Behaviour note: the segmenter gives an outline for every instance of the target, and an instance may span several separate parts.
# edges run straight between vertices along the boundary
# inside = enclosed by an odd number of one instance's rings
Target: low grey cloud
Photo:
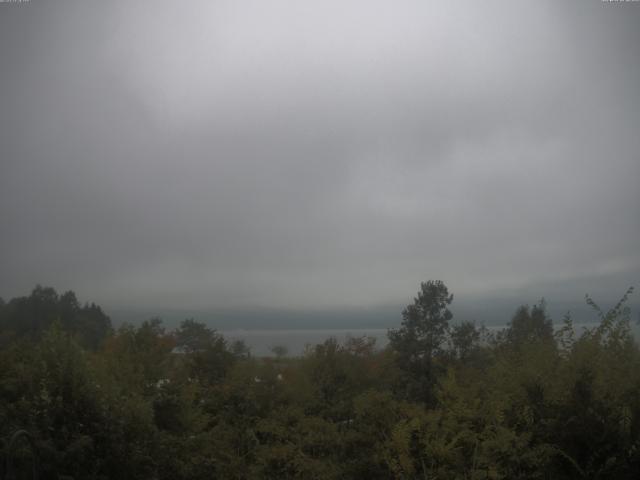
[[[113,305],[209,308],[334,308],[389,304],[411,295],[420,280],[442,277],[460,295],[493,295],[533,285],[606,277],[601,292],[617,294],[640,270],[639,234],[640,118],[639,6],[594,2],[454,2],[251,2],[33,2],[0,5],[0,215],[2,220],[0,293],[7,297],[25,292],[38,282],[78,291],[83,296]]]

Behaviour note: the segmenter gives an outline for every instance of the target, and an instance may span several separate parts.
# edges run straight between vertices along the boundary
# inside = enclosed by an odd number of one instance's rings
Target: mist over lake
[[[271,330],[220,330],[221,334],[230,341],[243,340],[250,349],[252,355],[261,356],[273,356],[273,347],[282,346],[287,349],[287,355],[296,356],[304,354],[306,350],[331,338],[335,338],[338,342],[343,343],[349,338],[366,336],[374,338],[376,348],[383,349],[388,345],[388,329],[325,329]],[[598,325],[598,323],[575,324],[576,332],[579,334]],[[507,326],[488,326],[488,330],[492,332],[503,330]],[[636,338],[640,338],[640,327],[636,323],[633,327],[633,332]],[[562,327],[561,323],[555,325],[556,330]]]

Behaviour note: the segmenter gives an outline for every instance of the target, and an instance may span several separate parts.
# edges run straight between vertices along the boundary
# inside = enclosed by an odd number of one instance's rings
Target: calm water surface
[[[250,347],[252,355],[259,356],[272,355],[271,349],[275,346],[282,346],[286,347],[290,356],[297,356],[302,354],[307,346],[319,344],[332,337],[336,338],[339,342],[343,342],[349,337],[359,337],[366,336],[375,338],[377,348],[383,348],[388,342],[387,335],[388,329],[294,329],[272,330],[224,330],[220,331],[229,341],[242,340]],[[587,324],[574,324],[574,328],[577,334],[582,333],[585,326],[591,328],[597,325],[594,323]],[[489,326],[487,329],[495,331],[504,328],[503,326]],[[633,328],[635,335],[639,333],[637,325],[633,324]],[[563,325],[557,323],[553,325],[557,328]]]

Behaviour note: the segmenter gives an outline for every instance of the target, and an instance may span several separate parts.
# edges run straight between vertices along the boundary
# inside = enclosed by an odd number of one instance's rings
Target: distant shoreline
[[[377,348],[383,348],[388,344],[387,336],[388,328],[352,328],[330,329],[262,329],[239,328],[235,329],[222,329],[217,331],[229,341],[241,340],[246,343],[254,356],[272,356],[272,348],[276,346],[286,347],[288,356],[298,356],[303,354],[307,345],[317,345],[332,337],[342,342],[349,337],[359,337],[366,336],[375,338]],[[580,323],[575,322],[574,326],[576,333],[581,334],[584,328],[591,328],[597,326],[598,322]],[[486,326],[487,330],[495,331],[506,328],[507,324],[503,325]],[[636,336],[640,335],[640,327],[632,322],[632,330]],[[557,322],[553,324],[556,330],[562,327],[562,322]]]

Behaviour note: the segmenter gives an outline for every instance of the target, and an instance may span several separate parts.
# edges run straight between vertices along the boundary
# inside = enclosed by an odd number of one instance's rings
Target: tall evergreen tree
[[[444,283],[440,280],[421,282],[421,288],[413,304],[407,306],[402,313],[403,319],[401,327],[388,333],[391,348],[395,355],[398,365],[408,376],[405,382],[408,388],[409,397],[428,402],[433,401],[433,387],[436,381],[437,369],[435,359],[443,350],[452,314],[448,307],[452,303],[453,297]]]

